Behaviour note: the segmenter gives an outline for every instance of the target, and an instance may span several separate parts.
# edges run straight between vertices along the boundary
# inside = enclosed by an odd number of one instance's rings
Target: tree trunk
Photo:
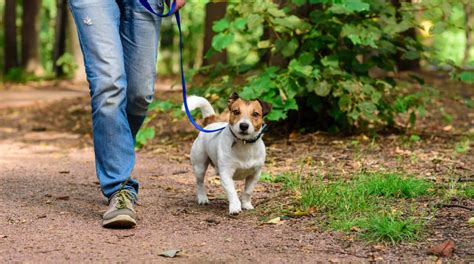
[[[401,52],[397,52],[397,56],[396,60],[397,64],[397,67],[399,71],[410,71],[419,70],[420,68],[420,60],[418,59],[411,60],[405,59],[402,58],[402,54]],[[399,11],[402,2],[411,2],[411,0],[391,0],[391,4],[395,6],[397,10],[397,14],[396,14],[398,22],[402,19]],[[414,28],[410,28],[404,32],[400,33],[405,37],[411,38],[415,40],[416,40],[416,29]]]
[[[27,72],[33,73],[37,75],[40,75],[44,73],[41,62],[39,51],[39,13],[41,4],[41,0],[23,0],[23,15],[22,22],[23,20],[22,33],[22,43],[21,47],[22,55],[22,65]]]
[[[53,52],[53,70],[57,77],[64,75],[62,68],[56,64],[57,60],[65,53],[66,47],[66,40],[67,16],[67,4],[66,0],[57,0],[56,4],[57,8],[57,15],[55,21],[55,36]]]
[[[473,8],[471,0],[469,0],[464,4],[465,18],[465,29],[466,41],[463,60],[463,65],[467,65],[469,61],[470,57],[470,50],[472,46],[472,40],[473,42],[472,36],[472,32],[474,25],[474,19],[473,12],[472,8]]]
[[[4,72],[6,73],[12,68],[18,66],[17,45],[16,34],[16,0],[6,0],[4,10],[4,28],[5,32],[4,61]]]
[[[283,67],[288,64],[288,59],[284,58],[281,54],[274,54],[272,53],[270,48],[266,49],[265,49],[263,53],[260,57],[260,61],[269,66],[276,66]],[[275,32],[274,31],[271,27],[265,27],[263,32],[262,39],[263,40],[269,40],[273,43],[275,42],[276,36]]]
[[[84,60],[81,49],[78,36],[76,27],[71,13],[69,9],[67,9],[68,16],[67,27],[67,32],[68,38],[70,41],[69,49],[74,58],[74,61],[77,67],[74,73],[73,81],[79,82],[86,81],[86,76],[85,69]]]
[[[219,62],[224,64],[227,63],[227,54],[225,50],[221,52],[215,54],[209,58],[205,56],[208,51],[212,46],[212,40],[215,34],[212,29],[213,22],[223,18],[226,14],[227,2],[210,2],[206,4],[205,11],[206,12],[205,19],[205,26],[203,56],[203,66],[214,64]]]

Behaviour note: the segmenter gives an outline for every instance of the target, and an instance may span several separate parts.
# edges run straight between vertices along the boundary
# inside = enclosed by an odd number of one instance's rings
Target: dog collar
[[[234,139],[237,140],[241,141],[245,144],[250,143],[248,144],[254,143],[260,139],[267,130],[267,126],[268,127],[266,123],[264,123],[262,127],[261,131],[255,138],[251,139],[244,139],[238,138],[232,130],[230,127],[229,129],[231,133],[234,137]],[[232,147],[235,145],[236,141],[235,141],[232,143]]]

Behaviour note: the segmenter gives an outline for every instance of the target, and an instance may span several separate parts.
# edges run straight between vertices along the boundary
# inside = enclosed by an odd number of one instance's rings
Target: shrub
[[[414,60],[419,58],[423,47],[405,32],[414,26],[413,12],[395,8],[389,1],[375,0],[354,0],[348,1],[326,0],[294,0],[281,8],[271,1],[262,1],[230,3],[226,17],[214,23],[213,30],[217,33],[213,40],[211,53],[227,49],[229,56],[229,64],[200,69],[204,73],[211,73],[208,81],[205,85],[204,95],[210,98],[218,98],[214,104],[224,107],[226,96],[233,90],[239,90],[241,96],[248,99],[259,98],[272,103],[274,108],[267,118],[274,121],[287,119],[290,113],[297,110],[306,115],[305,119],[313,123],[306,124],[310,126],[323,119],[326,124],[334,124],[334,129],[363,128],[378,125],[393,125],[395,115],[402,113],[409,113],[411,123],[415,122],[416,111],[423,111],[423,104],[427,98],[425,92],[406,94],[397,87],[395,80],[387,75],[374,79],[369,72],[375,70],[386,72],[396,71],[397,60],[404,59]]]

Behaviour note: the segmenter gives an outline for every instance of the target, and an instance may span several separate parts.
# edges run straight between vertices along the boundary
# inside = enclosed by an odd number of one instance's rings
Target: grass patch
[[[463,196],[467,198],[474,199],[474,184],[470,183],[471,184],[466,184],[466,185],[463,189]]]
[[[413,198],[430,195],[433,188],[433,184],[425,181],[399,174],[366,173],[357,175],[352,179],[348,181],[339,180],[331,182],[326,181],[319,177],[302,177],[298,174],[283,174],[273,177],[271,181],[283,183],[286,189],[294,192],[300,210],[309,210],[316,211],[321,218],[323,225],[330,229],[348,232],[356,232],[362,238],[369,241],[397,243],[403,241],[416,239],[422,231],[424,223],[412,216],[420,213],[411,208],[410,203]]]
[[[474,199],[474,186],[471,186],[469,187],[464,190],[465,194],[468,198],[470,198]]]
[[[368,176],[364,175],[365,179],[361,179],[361,183],[367,190],[368,194],[372,195],[388,197],[405,198],[413,198],[429,194],[428,190],[434,186],[431,183],[411,177],[404,177],[398,174],[376,174]]]
[[[374,217],[370,218],[365,221],[361,223],[364,231],[361,235],[363,238],[369,241],[375,241],[380,242],[389,241],[394,244],[403,241],[411,241],[416,240],[419,236],[423,228],[423,223],[415,218],[402,219],[402,218],[391,215],[375,215]]]

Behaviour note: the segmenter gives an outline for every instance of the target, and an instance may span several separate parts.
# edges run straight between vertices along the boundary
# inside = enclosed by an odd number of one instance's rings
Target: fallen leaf
[[[450,257],[454,251],[455,249],[455,245],[454,241],[450,240],[447,240],[442,243],[435,246],[430,249],[430,253],[431,253],[440,257]]]
[[[450,131],[452,129],[452,125],[449,125],[442,128],[444,129],[442,130],[446,131]]]
[[[296,217],[299,217],[311,215],[310,211],[309,210],[303,211],[298,210],[296,211],[295,211],[292,215]]]
[[[351,231],[355,232],[359,232],[360,230],[360,228],[356,226],[352,226],[351,229]]]
[[[395,150],[395,153],[400,154],[407,155],[411,155],[412,152],[408,150],[404,150],[400,148],[397,146]]]
[[[377,244],[373,246],[373,249],[379,251],[383,251],[385,248],[386,247],[382,244]]]
[[[470,219],[469,217],[468,224],[473,225],[474,225],[474,217],[471,217]]]
[[[210,179],[209,182],[213,185],[221,185],[221,182],[219,177],[214,177]]]
[[[281,218],[279,217],[275,217],[277,218],[274,218],[264,223],[269,224],[273,224],[278,225],[282,224]]]
[[[292,131],[289,135],[289,140],[292,141],[298,139],[299,135],[297,131]]]
[[[160,253],[159,256],[168,257],[168,258],[172,258],[176,257],[181,250],[177,249],[169,249],[171,250],[167,250]]]

